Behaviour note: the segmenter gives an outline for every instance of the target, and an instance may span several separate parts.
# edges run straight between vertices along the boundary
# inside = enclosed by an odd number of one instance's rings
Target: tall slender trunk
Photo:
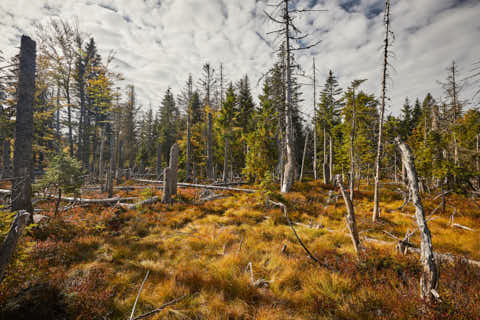
[[[382,94],[380,114],[379,124],[378,131],[378,137],[377,152],[375,166],[375,176],[374,199],[374,205],[372,217],[373,222],[377,222],[376,221],[380,214],[379,201],[379,192],[380,170],[382,150],[383,128],[384,114],[385,110],[386,92],[387,71],[388,65],[388,54],[390,34],[390,0],[386,0],[385,15],[385,22],[386,28],[385,39],[383,68],[382,83]]]
[[[161,144],[159,143],[157,144],[156,161],[156,177],[158,181],[161,177],[162,172],[161,163]]]
[[[314,180],[317,180],[317,125],[316,114],[317,116],[316,109],[316,74],[315,59],[313,56],[313,110],[314,114],[313,121],[313,139],[314,143],[313,158],[313,166]]]
[[[101,138],[101,143],[99,153],[99,160],[98,169],[99,167],[98,176],[98,181],[99,179],[101,186],[102,184],[102,193],[103,191],[104,164],[104,152],[105,138],[105,134],[104,129],[101,129],[101,135],[100,140]]]
[[[14,155],[13,165],[14,165],[12,192],[11,196],[12,200],[12,210],[16,211],[23,210],[33,213],[31,179],[32,181],[32,170],[33,152],[32,148],[33,138],[33,109],[35,86],[36,54],[36,43],[30,38],[26,36],[22,36],[21,40],[20,59],[18,83],[15,130]]]
[[[229,140],[227,136],[225,136],[224,141],[224,156],[223,175],[223,182],[226,183],[228,179],[227,177],[228,175],[228,158]]]
[[[56,145],[57,152],[61,152],[60,151],[62,143],[61,141],[60,122],[60,84],[57,84],[56,104],[55,121],[56,136],[57,142],[57,147]]]
[[[117,182],[117,184],[120,184],[122,181],[123,176],[123,172],[124,168],[123,167],[123,140],[120,140],[118,144],[119,145],[118,148],[119,152],[118,153],[118,162],[117,160],[118,165]]]
[[[286,73],[287,91],[285,116],[286,122],[286,143],[287,163],[285,164],[283,180],[281,187],[281,192],[284,193],[289,192],[293,184],[295,176],[295,167],[294,144],[292,116],[292,94],[291,67],[290,36],[290,22],[288,0],[284,0],[285,30],[286,52]]]
[[[70,93],[69,89],[66,89],[67,105],[67,116],[68,128],[69,148],[69,152],[71,157],[73,157],[73,151],[74,149],[73,144],[74,146],[73,139],[73,130],[72,117],[71,102]]]
[[[191,175],[191,127],[191,123],[190,125],[191,119],[190,110],[188,110],[187,113],[187,137],[186,156],[186,182],[190,181]]]
[[[303,178],[304,168],[305,158],[307,149],[307,145],[309,136],[309,131],[307,131],[307,134],[305,140],[303,154],[302,159],[302,163],[301,168],[299,181],[301,182]]]
[[[436,265],[432,245],[431,234],[426,222],[424,210],[420,196],[418,182],[418,178],[414,162],[414,158],[411,150],[408,145],[402,142],[397,137],[397,143],[402,154],[402,160],[405,165],[409,182],[410,195],[415,208],[415,215],[421,238],[421,262],[423,266],[423,271],[420,282],[420,288],[421,296],[428,301],[434,300],[437,287],[438,287],[439,271]]]
[[[213,146],[212,129],[213,131],[212,122],[212,116],[211,112],[208,112],[207,134],[207,178],[212,179],[210,180],[214,179],[213,158]]]
[[[356,126],[356,110],[355,91],[353,88],[352,93],[353,94],[352,101],[352,126],[350,136],[350,155],[351,159],[350,168],[350,182],[349,180],[350,186],[349,185],[350,190],[350,201],[353,201],[354,195],[354,179],[355,181],[354,172],[355,154],[354,149],[354,145]]]
[[[115,167],[115,137],[114,133],[111,129],[110,132],[110,154],[110,161],[107,179],[107,187],[108,197],[112,197],[113,195],[113,182]]]
[[[328,167],[327,148],[327,136],[325,124],[324,123],[323,130],[323,172],[324,184],[329,184],[330,182],[329,172]]]
[[[333,139],[331,134],[329,134],[329,173],[329,180],[331,181],[334,177],[334,166],[333,164],[334,158],[333,143]]]

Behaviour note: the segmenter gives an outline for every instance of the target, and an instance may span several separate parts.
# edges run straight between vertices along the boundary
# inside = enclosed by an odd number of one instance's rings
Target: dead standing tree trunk
[[[347,210],[347,214],[346,219],[347,224],[355,251],[358,256],[359,254],[360,243],[359,236],[355,217],[354,208],[352,202],[343,185],[341,175],[336,175],[336,181],[340,188],[340,190],[345,202]]]
[[[374,223],[380,215],[379,200],[379,192],[380,170],[382,149],[383,129],[384,114],[385,110],[386,92],[386,85],[388,74],[388,61],[390,41],[391,30],[390,29],[390,0],[386,0],[385,7],[385,15],[384,20],[386,28],[385,38],[384,43],[384,58],[383,65],[382,88],[382,96],[381,101],[380,116],[378,128],[378,135],[377,152],[375,166],[375,176],[374,199],[374,206],[372,218]]]
[[[20,60],[17,99],[15,130],[14,157],[14,175],[15,179],[12,186],[12,210],[24,210],[33,213],[31,180],[32,168],[33,114],[33,108],[35,85],[36,53],[36,44],[33,40],[26,36],[22,36],[21,41]]]
[[[207,131],[207,177],[211,180],[215,179],[214,175],[213,160],[213,148],[212,127],[212,114],[209,110],[208,114]]]
[[[177,177],[178,161],[179,151],[177,143],[172,145],[170,152],[170,158],[169,167],[164,169],[164,188],[162,198],[162,203],[172,203],[171,197],[177,193]]]
[[[438,297],[436,290],[438,286],[439,272],[435,262],[432,245],[431,234],[428,228],[422,203],[421,201],[417,175],[412,152],[408,145],[397,138],[396,140],[402,155],[402,160],[406,169],[411,197],[413,203],[415,207],[415,214],[421,237],[421,262],[423,266],[423,271],[420,282],[420,289],[421,297],[429,301],[433,301],[435,297]]]

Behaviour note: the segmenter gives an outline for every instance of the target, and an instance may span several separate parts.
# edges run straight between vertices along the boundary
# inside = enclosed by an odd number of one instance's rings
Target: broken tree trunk
[[[302,159],[302,163],[301,168],[299,181],[301,182],[303,178],[304,166],[306,153],[307,149],[307,145],[309,136],[309,131],[307,131],[307,135],[306,135],[304,147]]]
[[[254,193],[258,191],[259,190],[250,189],[246,189],[229,187],[213,185],[194,184],[192,183],[177,183],[177,187],[192,188],[211,189],[215,190],[234,191],[250,193]],[[158,184],[164,184],[164,181],[151,180],[139,179],[133,179],[136,181],[145,183]]]
[[[132,209],[136,209],[142,207],[143,205],[147,205],[155,203],[160,200],[159,199],[157,196],[150,198],[136,203],[132,204],[119,203],[118,205],[123,208],[131,210]]]
[[[0,283],[2,282],[6,268],[10,262],[10,261],[15,250],[19,239],[25,227],[30,223],[32,218],[30,213],[24,210],[20,210],[15,217],[12,223],[9,231],[1,246],[0,251]]]
[[[12,186],[12,208],[14,211],[23,210],[33,213],[33,208],[31,200],[32,196],[32,189],[31,182],[33,154],[32,151],[33,131],[34,127],[33,120],[33,108],[35,85],[36,55],[36,42],[26,36],[21,37],[20,61],[18,83],[15,129],[14,158],[14,175],[15,179]]]
[[[438,286],[439,272],[435,260],[432,245],[431,235],[425,218],[424,208],[421,201],[418,183],[418,178],[414,162],[414,158],[411,150],[408,145],[397,138],[396,141],[402,154],[402,158],[407,174],[411,198],[414,206],[415,206],[415,214],[421,237],[421,262],[423,266],[423,273],[421,277],[420,284],[421,296],[428,301],[433,301],[436,295],[436,290]]]
[[[349,196],[346,192],[342,180],[341,175],[337,175],[336,178],[338,184],[340,188],[340,190],[345,202],[347,210],[346,222],[349,229],[352,240],[353,245],[356,253],[359,254],[360,243],[358,231],[355,217],[354,208],[351,200]]]
[[[164,169],[164,184],[163,182],[164,188],[162,198],[162,203],[171,203],[172,201],[171,197],[177,193],[177,177],[178,155],[179,151],[177,143],[172,145],[170,152],[170,158],[169,167]]]

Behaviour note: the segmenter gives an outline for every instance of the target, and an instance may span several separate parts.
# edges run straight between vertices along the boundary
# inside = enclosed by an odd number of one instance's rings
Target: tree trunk
[[[289,0],[284,0],[285,28],[286,54],[286,77],[287,87],[285,116],[286,124],[286,145],[287,161],[285,165],[283,179],[281,186],[281,192],[284,193],[289,192],[293,184],[295,176],[295,167],[294,144],[292,110],[292,91],[291,68],[290,35],[290,29],[289,4]]]
[[[20,60],[18,84],[15,131],[14,156],[14,174],[15,179],[12,186],[12,208],[14,211],[25,210],[33,214],[33,208],[31,200],[32,196],[32,188],[31,184],[32,172],[32,163],[33,122],[33,108],[35,85],[36,55],[36,43],[27,36],[22,36],[21,41]]]
[[[327,137],[325,124],[324,123],[323,132],[323,170],[324,184],[329,184],[330,182],[329,171],[328,167],[327,148]]]
[[[104,129],[101,129],[101,135],[100,140],[101,138],[101,143],[99,152],[99,160],[98,169],[99,167],[98,175],[98,179],[100,183],[102,186],[102,193],[104,190],[103,191],[104,165],[104,158],[103,160],[104,154],[105,134]]]
[[[350,165],[350,196],[350,201],[353,201],[354,195],[354,181],[355,183],[354,170],[355,157],[354,146],[355,135],[356,125],[356,106],[355,95],[355,91],[353,88],[352,93],[353,93],[352,104],[353,109],[352,112],[352,126],[350,136],[350,144],[351,142],[350,151],[351,162]]]
[[[385,20],[386,30],[384,44],[385,42],[384,49],[383,74],[382,79],[382,96],[381,103],[379,124],[378,131],[378,137],[377,152],[375,166],[375,176],[374,199],[374,205],[372,217],[373,222],[377,222],[376,221],[380,214],[379,201],[379,191],[380,171],[382,148],[383,130],[384,112],[385,110],[386,92],[387,70],[388,66],[388,54],[390,34],[390,0],[386,0],[385,15]]]
[[[156,173],[157,179],[158,181],[161,177],[162,168],[161,167],[161,145],[159,142],[157,145],[156,168]],[[188,155],[187,156],[188,158]],[[188,160],[187,161],[188,163]]]
[[[171,197],[177,193],[177,176],[178,162],[178,158],[179,150],[176,142],[170,149],[170,158],[169,167],[164,169],[164,180],[163,187],[162,203],[172,203]]]
[[[3,140],[2,148],[3,148],[2,152],[3,160],[3,166],[1,178],[10,178],[11,176],[11,144],[10,140],[6,136]]]
[[[207,178],[211,180],[214,179],[213,170],[213,148],[212,129],[213,131],[212,124],[212,116],[211,112],[208,112],[207,134]]]
[[[333,139],[331,134],[329,134],[329,181],[331,181],[334,177],[334,168],[333,164],[334,158],[333,143]]]
[[[72,158],[73,156],[73,149],[74,151],[73,142],[73,127],[72,120],[71,101],[69,89],[68,86],[66,90],[67,104],[67,116],[68,128],[69,148],[69,153]]]
[[[304,166],[305,158],[306,154],[307,146],[309,135],[309,131],[307,131],[307,134],[305,140],[304,148],[303,152],[302,161],[301,169],[299,181],[301,182],[303,178]]]
[[[224,147],[224,156],[223,175],[223,182],[226,183],[228,179],[227,177],[228,175],[228,156],[229,156],[228,152],[229,144],[229,140],[227,136],[225,136],[224,141],[225,146]]]
[[[314,180],[316,181],[318,177],[317,176],[317,134],[316,105],[316,72],[315,61],[315,57],[313,57],[313,110],[314,114],[313,121],[313,142],[314,146],[313,155],[313,168]]]
[[[9,231],[2,244],[0,248],[0,284],[4,277],[6,269],[15,251],[18,242],[25,227],[31,222],[32,218],[31,214],[26,211],[20,210],[15,217],[12,223]]]
[[[336,175],[336,179],[345,202],[347,210],[346,220],[352,240],[353,245],[356,253],[359,254],[360,243],[358,230],[357,228],[354,210],[352,202],[350,198],[347,194],[343,185],[341,175]]]
[[[117,184],[121,184],[122,183],[123,173],[123,140],[120,140],[119,142],[118,151],[119,149],[118,156],[118,165],[117,180]]]
[[[115,173],[115,136],[113,130],[110,130],[110,162],[108,174],[108,178],[107,187],[108,197],[112,197],[113,195],[113,180]]]
[[[186,181],[190,181],[191,177],[191,128],[191,120],[190,109],[187,113],[187,137],[186,156]]]
[[[420,282],[420,287],[421,297],[432,302],[436,294],[436,290],[438,285],[439,273],[435,262],[430,232],[427,224],[418,186],[418,178],[414,162],[414,158],[411,150],[408,145],[397,138],[396,141],[402,154],[402,160],[404,163],[406,168],[410,192],[415,209],[415,214],[420,233],[421,233],[421,262],[423,266],[423,271]]]

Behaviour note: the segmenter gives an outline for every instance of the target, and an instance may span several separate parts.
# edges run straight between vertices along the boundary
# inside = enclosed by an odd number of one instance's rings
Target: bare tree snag
[[[171,197],[177,193],[177,177],[178,155],[179,151],[177,143],[172,145],[170,152],[170,158],[169,167],[164,169],[164,188],[162,198],[162,203],[171,203],[172,201]]]
[[[156,164],[156,177],[158,181],[161,177],[162,170],[161,169],[161,145],[159,142],[157,146]],[[187,159],[187,163],[188,165],[188,161]],[[187,156],[188,158],[188,155]],[[188,176],[188,173],[187,174]]]
[[[212,126],[212,116],[211,112],[208,112],[207,135],[207,177],[210,179],[214,179],[213,156],[213,149]]]
[[[3,167],[2,171],[1,178],[10,178],[11,176],[11,144],[10,140],[5,137],[3,137],[3,142],[2,146],[3,150],[2,149],[3,163]]]
[[[6,269],[10,261],[15,250],[20,237],[24,229],[30,222],[32,218],[30,213],[24,210],[20,210],[15,217],[12,223],[9,231],[1,246],[0,251],[0,284],[4,277],[4,274]]]
[[[433,301],[435,298],[436,290],[438,286],[439,272],[435,260],[432,245],[431,236],[425,217],[424,209],[421,201],[418,183],[418,178],[414,162],[414,158],[411,150],[408,145],[397,138],[396,140],[402,155],[402,160],[405,166],[409,183],[409,187],[412,201],[415,208],[415,214],[421,237],[421,262],[423,266],[423,273],[421,277],[420,284],[421,297],[429,301]]]
[[[383,64],[382,87],[382,93],[380,113],[380,117],[378,127],[378,138],[376,159],[375,166],[375,176],[374,199],[374,205],[372,219],[375,223],[380,214],[379,201],[379,190],[381,157],[382,151],[383,128],[384,114],[385,110],[386,98],[386,89],[388,73],[388,61],[390,41],[391,32],[390,27],[390,0],[386,0],[385,5],[385,12],[384,21],[386,29],[385,35],[384,46],[384,59]]]
[[[21,40],[20,59],[17,100],[15,130],[14,157],[14,175],[15,179],[12,186],[12,208],[14,211],[23,210],[33,213],[33,208],[31,200],[32,196],[32,191],[31,182],[33,154],[32,151],[33,131],[34,127],[33,122],[33,108],[35,85],[36,57],[36,43],[30,38],[26,36],[22,36]]]
[[[359,254],[360,243],[358,231],[355,217],[354,208],[351,200],[349,196],[346,192],[342,180],[341,175],[337,175],[336,180],[340,188],[341,193],[344,199],[347,210],[346,222],[349,230],[353,245],[356,253]]]
[[[313,145],[314,143],[313,150],[313,164],[314,180],[317,180],[317,123],[316,114],[317,116],[316,109],[316,76],[315,61],[315,57],[313,57],[313,110],[314,114],[313,121]]]
[[[305,140],[304,148],[303,152],[302,161],[301,169],[299,181],[301,182],[303,178],[304,166],[306,153],[307,149],[307,145],[309,136],[309,131],[307,131],[307,134]]]

